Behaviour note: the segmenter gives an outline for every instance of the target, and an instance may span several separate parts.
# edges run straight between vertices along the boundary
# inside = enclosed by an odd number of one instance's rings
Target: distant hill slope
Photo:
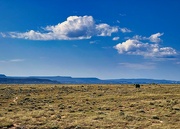
[[[59,84],[60,82],[50,80],[46,79],[31,78],[27,77],[2,77],[4,78],[0,77],[0,84]]]
[[[153,84],[151,83],[160,84],[178,84],[176,83],[180,84],[180,81],[165,80],[161,80],[151,79],[112,79],[110,80],[106,80],[106,81],[114,83],[127,84]]]
[[[6,75],[2,74],[0,74],[0,78],[6,78]]]
[[[180,81],[163,80],[147,79],[113,79],[103,80],[96,78],[75,78],[68,76],[39,76],[21,77],[13,77],[7,76],[3,74],[0,74],[0,84],[61,84],[59,83],[66,84],[153,84],[151,83],[160,84],[180,84]]]
[[[41,77],[36,76],[36,78],[44,79],[48,79],[53,81],[57,81],[62,83],[65,84],[137,84],[135,83],[142,84],[153,84],[151,83],[160,84],[180,84],[180,81],[163,80],[147,79],[115,79],[103,80],[96,78],[74,78],[70,77],[56,76],[52,77],[54,76],[47,77],[49,76],[43,76],[45,77],[41,76]]]
[[[46,79],[54,81],[56,81],[60,82],[64,84],[96,84],[103,83],[103,80],[101,80],[97,78],[76,78],[61,76],[53,76],[47,77],[49,76],[43,76],[39,77],[37,76],[33,76],[34,79],[34,77],[37,78],[42,79]]]

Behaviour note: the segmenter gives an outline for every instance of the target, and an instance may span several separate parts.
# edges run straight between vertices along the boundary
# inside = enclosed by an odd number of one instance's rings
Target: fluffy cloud
[[[120,43],[113,47],[116,49],[117,49],[118,53],[121,54],[138,55],[146,57],[157,58],[172,58],[176,56],[177,54],[176,50],[170,47],[162,47],[157,43],[144,43],[139,40],[135,39],[129,39],[124,42]],[[158,39],[158,36],[157,37]]]
[[[158,43],[162,41],[159,37],[163,35],[165,33],[161,33],[157,32],[159,33],[153,34],[149,37],[145,37],[137,35],[133,36],[133,39],[140,40],[147,40],[154,43]]]
[[[120,28],[120,31],[123,33],[128,33],[132,32],[130,29],[126,28]]]
[[[71,16],[67,18],[67,20],[54,26],[49,26],[45,27],[43,32],[42,32],[31,30],[27,32],[21,33],[13,32],[9,33],[9,36],[13,38],[20,38],[32,40],[70,40],[85,39],[89,39],[93,36],[111,36],[112,33],[114,33],[118,32],[118,27],[114,26],[111,26],[105,23],[97,24],[95,22],[92,16]]]
[[[158,33],[151,35],[149,38],[150,41],[156,43],[160,42],[161,40],[159,37],[163,35],[163,33]]]
[[[112,27],[107,24],[98,24],[100,25],[96,25],[95,30],[97,31],[95,31],[98,36],[111,36],[112,33],[118,32],[118,27]]]

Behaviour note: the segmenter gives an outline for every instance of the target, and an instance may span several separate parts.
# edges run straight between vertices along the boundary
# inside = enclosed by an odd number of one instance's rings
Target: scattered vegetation
[[[135,85],[61,85],[37,85],[0,85],[0,128],[8,128],[12,129],[17,128],[30,129],[28,128],[53,129],[88,129],[103,128],[107,129],[128,128],[140,129],[149,128],[180,128],[180,85],[144,85],[137,89]]]

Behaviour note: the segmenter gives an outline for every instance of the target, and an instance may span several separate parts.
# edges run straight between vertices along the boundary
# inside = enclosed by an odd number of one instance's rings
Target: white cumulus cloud
[[[124,42],[120,43],[113,47],[116,49],[117,49],[118,53],[121,54],[138,55],[145,57],[160,58],[172,58],[176,56],[177,54],[176,50],[170,47],[162,47],[157,43],[150,43],[146,42],[146,43],[139,41],[141,40],[133,39],[129,39]]]
[[[118,32],[118,27],[112,27],[107,24],[98,24],[100,25],[96,25],[95,29],[98,36],[111,36],[112,33]]]
[[[150,41],[156,43],[160,42],[161,40],[159,37],[163,35],[163,33],[158,33],[151,35],[149,38]]]
[[[126,28],[120,28],[120,31],[123,33],[128,33],[132,32],[130,29]]]
[[[69,16],[66,21],[63,22],[53,26],[49,26],[45,27],[43,32],[31,30],[26,32],[20,33],[22,32],[10,32],[9,35],[10,37],[15,38],[19,38],[33,40],[72,40],[89,39],[93,36],[111,36],[112,33],[114,33],[118,32],[118,27],[116,26],[111,26],[105,23],[96,24],[95,21],[92,16]]]
[[[159,32],[155,34],[150,35],[152,36],[146,37],[138,35],[133,36],[133,39],[140,40],[147,40],[154,43],[158,43],[162,41],[160,38],[160,36],[161,36],[165,33],[159,33]]]

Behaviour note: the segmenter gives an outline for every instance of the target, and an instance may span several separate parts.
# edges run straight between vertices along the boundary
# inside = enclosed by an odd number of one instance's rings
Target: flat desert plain
[[[68,85],[64,84],[58,85],[24,85],[18,84],[20,85],[0,85],[0,128],[21,129],[34,129],[32,128],[42,129],[115,129],[176,129],[180,128],[180,85],[175,84],[173,85],[143,85],[139,88],[137,88],[133,85],[103,85],[99,84],[95,85]]]

